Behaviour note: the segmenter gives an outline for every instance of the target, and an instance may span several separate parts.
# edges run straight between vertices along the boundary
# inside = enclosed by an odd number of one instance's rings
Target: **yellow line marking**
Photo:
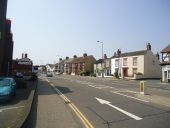
[[[86,128],[94,128],[90,122],[88,120],[81,112],[76,106],[72,103],[71,102],[68,98],[57,89],[53,83],[51,83],[46,77],[46,81],[49,83],[50,83],[51,86],[54,87],[55,90],[65,102],[70,103],[68,104],[69,106],[76,114],[82,122]]]

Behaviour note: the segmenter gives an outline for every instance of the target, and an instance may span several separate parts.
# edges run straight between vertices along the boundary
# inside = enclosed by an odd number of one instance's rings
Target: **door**
[[[167,82],[167,71],[164,71],[164,82]]]
[[[128,77],[128,68],[123,68],[123,75],[124,77]]]

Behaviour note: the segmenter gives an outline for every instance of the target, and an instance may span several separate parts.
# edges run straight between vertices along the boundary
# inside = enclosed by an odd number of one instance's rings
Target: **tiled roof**
[[[71,58],[67,60],[65,60],[65,63],[70,63],[75,59]]]
[[[163,53],[166,52],[164,53],[169,52],[170,52],[170,43],[168,46],[164,48],[161,52]]]
[[[90,58],[94,58],[91,54],[90,56],[82,57],[75,58],[72,62],[73,63],[77,63],[84,62]]]
[[[140,50],[142,51],[137,51],[124,53],[121,54],[120,57],[124,57],[131,56],[144,55],[147,53],[147,50]]]

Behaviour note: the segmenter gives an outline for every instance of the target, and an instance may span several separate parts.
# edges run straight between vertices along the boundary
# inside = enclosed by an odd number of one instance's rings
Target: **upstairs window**
[[[137,66],[137,57],[133,57],[133,66]]]
[[[123,58],[123,66],[127,66],[127,58]]]
[[[119,67],[119,60],[115,60],[115,67]]]

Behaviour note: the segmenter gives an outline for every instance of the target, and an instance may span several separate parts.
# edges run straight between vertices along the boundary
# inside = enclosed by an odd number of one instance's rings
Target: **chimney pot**
[[[77,58],[76,54],[75,56],[74,54],[73,58]]]
[[[105,53],[104,55],[104,59],[107,59],[107,55]]]
[[[87,55],[87,53],[85,53],[84,52],[83,57],[86,57]]]
[[[26,52],[25,57],[26,59],[28,56]]]
[[[66,60],[70,59],[68,58],[70,57],[66,57]]]
[[[147,50],[151,50],[151,44],[149,42],[147,45]]]

